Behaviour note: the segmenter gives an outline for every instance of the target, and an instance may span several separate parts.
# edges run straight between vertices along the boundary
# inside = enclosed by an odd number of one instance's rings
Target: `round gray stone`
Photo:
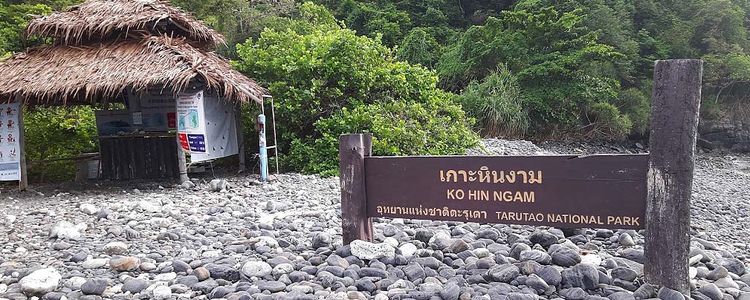
[[[85,282],[81,287],[81,292],[86,295],[102,295],[108,286],[107,280],[103,279],[90,279]]]

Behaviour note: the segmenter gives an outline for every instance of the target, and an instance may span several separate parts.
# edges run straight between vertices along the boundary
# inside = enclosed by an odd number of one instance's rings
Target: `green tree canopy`
[[[438,64],[438,70],[443,86],[452,90],[460,90],[471,80],[482,79],[501,65],[507,65],[518,77],[521,88],[525,91],[524,106],[528,110],[532,129],[539,133],[550,133],[554,131],[575,132],[590,125],[592,120],[584,117],[594,103],[609,103],[618,97],[619,81],[605,70],[614,68],[614,64],[625,57],[611,46],[600,43],[596,32],[589,31],[583,24],[582,10],[560,12],[552,6],[542,7],[536,2],[518,4],[514,10],[503,12],[498,18],[490,17],[484,25],[470,27],[453,46],[448,48]]]
[[[409,62],[413,64],[419,64],[426,67],[433,68],[439,58],[442,48],[436,39],[428,32],[425,29],[417,27],[410,31],[401,43],[401,45],[398,49],[397,54],[398,59]]]
[[[33,15],[44,15],[49,13],[53,10],[48,6],[44,4],[31,4],[27,3],[11,4],[5,2],[0,5],[0,59],[12,52],[22,51],[28,44],[22,38],[22,32]]]
[[[397,61],[390,50],[380,40],[358,35],[353,31],[342,27],[318,5],[307,3],[300,7],[300,14],[314,16],[315,22],[303,27],[304,22],[284,29],[268,29],[262,32],[259,39],[252,39],[238,46],[239,59],[235,64],[240,70],[266,85],[277,100],[277,115],[280,120],[281,145],[292,152],[291,163],[298,168],[310,172],[327,172],[336,169],[336,139],[339,134],[359,131],[376,132],[375,151],[380,154],[459,153],[475,143],[476,139],[462,110],[452,102],[450,94],[437,88],[437,75],[423,67]]]

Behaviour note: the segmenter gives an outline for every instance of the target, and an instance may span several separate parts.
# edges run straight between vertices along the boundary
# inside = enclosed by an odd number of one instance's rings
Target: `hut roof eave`
[[[96,45],[83,45],[77,46],[63,45],[43,46],[15,56],[0,63],[0,96],[6,98],[19,97],[24,101],[38,104],[53,103],[71,104],[84,102],[93,104],[103,98],[114,98],[128,88],[142,91],[155,86],[165,86],[174,94],[184,91],[194,82],[202,82],[210,89],[217,91],[222,98],[242,102],[254,101],[261,104],[266,90],[231,67],[228,61],[213,53],[196,48],[183,38],[173,38],[165,36],[149,36],[142,39],[132,39],[108,42]]]
[[[89,0],[64,11],[33,19],[27,27],[25,34],[29,36],[49,37],[54,38],[63,44],[81,44],[92,39],[105,39],[117,32],[126,33],[136,31],[143,31],[158,32],[157,27],[166,24],[172,27],[170,31],[194,41],[207,44],[212,47],[216,47],[225,43],[224,37],[190,15],[162,0]]]

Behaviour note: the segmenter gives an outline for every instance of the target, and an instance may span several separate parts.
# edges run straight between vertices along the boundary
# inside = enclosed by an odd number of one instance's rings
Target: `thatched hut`
[[[100,142],[103,174],[114,179],[173,176],[184,172],[184,157],[173,134],[167,134],[174,125],[174,100],[182,93],[201,91],[206,93],[206,102],[232,103],[236,108],[239,104],[254,102],[262,104],[265,89],[233,69],[227,61],[212,51],[224,42],[223,37],[190,15],[162,0],[89,0],[66,11],[34,19],[28,26],[26,34],[46,39],[52,42],[16,55],[0,63],[0,99],[32,105],[60,105],[114,103],[124,103],[127,108],[119,112],[132,122],[131,134],[107,136],[100,131]],[[143,124],[146,113],[151,113],[161,120],[169,118],[169,123],[152,128]],[[179,154],[167,159],[156,157],[172,149]],[[159,153],[144,157],[138,153],[155,147]],[[157,99],[147,104],[145,99]],[[113,114],[102,113],[107,118]],[[161,160],[153,167],[155,160]]]

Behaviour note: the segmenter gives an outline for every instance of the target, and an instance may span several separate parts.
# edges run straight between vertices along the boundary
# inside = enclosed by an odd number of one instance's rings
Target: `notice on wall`
[[[127,96],[128,110],[132,115],[132,119],[127,121],[133,125],[133,129],[149,132],[166,132],[172,129],[177,129],[176,122],[176,99],[172,93],[163,89],[160,88],[156,89],[150,89],[144,93],[139,93],[129,90]]]
[[[172,93],[169,91],[161,89],[150,89],[147,93],[141,94],[132,93],[128,96],[132,99],[139,99],[138,108],[143,110],[148,109],[156,109],[169,110],[173,111],[175,107],[175,99]]]
[[[176,108],[178,127],[178,135],[181,148],[187,152],[192,153],[206,153],[207,146],[206,141],[206,123],[204,106],[203,91],[187,94],[180,94],[177,99]]]
[[[97,110],[95,113],[97,130],[99,136],[111,136],[131,132],[137,128],[132,123],[129,111],[125,110]]]
[[[19,136],[18,119],[20,111],[18,103],[9,103],[5,104],[0,104],[0,181],[15,181],[20,180],[21,175],[20,166],[20,143]]]
[[[206,161],[238,154],[238,144],[236,136],[236,122],[234,108],[232,103],[224,100],[213,94],[209,93],[204,94],[204,106],[206,141],[206,152],[195,152],[191,153],[190,160],[192,162]]]

